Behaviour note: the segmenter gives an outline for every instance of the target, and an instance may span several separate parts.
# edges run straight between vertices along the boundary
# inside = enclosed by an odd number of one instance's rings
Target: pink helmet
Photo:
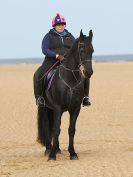
[[[58,13],[57,13],[55,17],[54,17],[52,21],[52,25],[53,27],[57,25],[58,24],[62,24],[66,25],[66,22],[64,17]]]

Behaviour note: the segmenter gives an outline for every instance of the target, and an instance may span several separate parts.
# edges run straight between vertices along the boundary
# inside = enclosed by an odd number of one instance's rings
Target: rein
[[[39,80],[40,82],[53,68],[61,61],[57,60],[59,61],[55,61],[57,62],[51,66],[43,75]]]
[[[80,51],[81,49],[82,51],[85,46],[86,45],[82,42],[79,42],[78,45],[78,50],[80,62],[78,68],[80,68],[81,65],[84,65],[84,62],[91,62],[91,60],[86,60],[82,61],[82,59]],[[51,66],[43,75],[39,80],[40,82],[54,67],[61,61],[57,60],[59,61],[55,61],[57,62]],[[77,82],[77,79],[74,73],[76,71],[82,72],[81,71],[80,69],[76,69],[77,70],[70,69],[66,67],[62,64],[60,66],[64,67],[64,69],[65,69],[72,72],[74,77],[76,80]]]
[[[67,83],[65,81],[61,76],[60,72],[60,68],[59,71],[59,76],[60,78],[64,83],[66,85],[70,88],[71,91],[75,89],[75,87],[76,87],[81,83],[81,79],[80,79],[79,83],[77,78],[74,73],[75,72],[77,72],[75,71],[82,73],[80,69],[72,69],[68,68],[63,65],[63,62],[60,66],[64,68],[66,70],[72,72],[73,75],[76,81],[77,82],[78,82],[73,88]],[[80,49],[81,51],[80,46],[83,48],[84,47],[84,43],[79,42],[78,45],[78,50],[80,62],[78,66],[78,68],[80,68],[81,65],[85,65],[82,63],[89,60],[85,60],[82,62],[81,54],[79,53],[81,52]]]
[[[77,85],[72,88],[67,82],[66,84],[65,80],[61,77],[60,70],[59,68],[59,76],[60,78],[65,84],[66,85],[71,89],[73,90],[81,81],[80,79],[79,83],[78,80],[75,75],[74,73],[75,71],[80,72],[82,71],[79,69],[73,70],[66,67],[62,64],[60,66],[64,68],[66,70],[72,72],[73,75],[77,83],[78,82],[78,84],[75,84]]]
[[[60,68],[59,71],[59,76],[60,78],[64,83],[66,85],[71,89],[69,90],[74,90],[76,86],[77,87],[81,82],[81,78],[79,82],[78,81],[78,80],[74,73],[75,71],[80,72],[82,73],[80,69],[76,69],[75,70],[73,69],[68,68],[63,65],[63,62],[60,66],[64,68],[64,69],[69,71],[72,72],[73,75],[76,81],[77,82],[78,82],[73,88],[67,83],[65,81],[61,76],[60,72]],[[81,65],[84,65],[85,62],[91,62],[91,60],[86,60],[82,61],[81,53],[84,49],[85,48],[85,44],[83,42],[79,42],[78,45],[78,50],[80,62],[78,66],[78,68],[80,68]]]

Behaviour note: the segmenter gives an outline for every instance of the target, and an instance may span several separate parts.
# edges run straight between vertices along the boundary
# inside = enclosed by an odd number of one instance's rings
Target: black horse
[[[49,90],[45,90],[44,96],[46,103],[46,107],[38,107],[38,140],[41,144],[45,146],[46,148],[45,154],[49,154],[49,160],[56,160],[56,154],[60,152],[58,137],[59,138],[60,131],[61,119],[63,112],[68,111],[70,115],[70,123],[68,131],[69,133],[69,145],[68,150],[70,154],[70,159],[73,160],[78,159],[76,152],[75,154],[74,143],[75,127],[77,118],[79,114],[81,107],[82,100],[84,96],[84,77],[90,78],[93,72],[92,65],[92,59],[93,49],[92,40],[93,34],[91,29],[89,32],[89,36],[84,36],[81,29],[80,36],[76,40],[69,52],[66,54],[65,58],[62,63],[58,66],[54,76],[54,83]],[[83,65],[84,72],[84,76],[79,67]]]

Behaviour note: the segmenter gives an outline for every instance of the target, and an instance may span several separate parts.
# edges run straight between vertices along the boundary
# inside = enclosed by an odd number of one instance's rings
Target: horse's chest
[[[79,89],[76,90],[75,88],[74,90],[70,90],[69,93],[69,104],[72,105],[76,105],[81,104],[83,97],[84,94],[82,90],[77,90]]]

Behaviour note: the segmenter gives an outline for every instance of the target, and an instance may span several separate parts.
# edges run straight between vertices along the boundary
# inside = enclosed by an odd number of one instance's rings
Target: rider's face
[[[65,28],[65,25],[63,24],[58,24],[55,26],[55,30],[58,32],[63,32]]]

